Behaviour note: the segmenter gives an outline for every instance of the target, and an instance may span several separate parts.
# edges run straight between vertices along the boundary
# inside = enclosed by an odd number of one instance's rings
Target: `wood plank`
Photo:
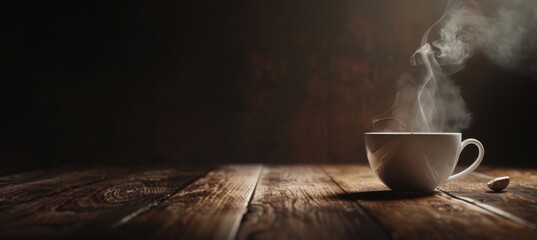
[[[119,225],[129,220],[137,214],[146,210],[162,201],[202,174],[204,171],[187,171],[179,169],[158,169],[142,170],[68,190],[33,201],[14,206],[6,210],[0,212],[0,238],[50,238],[76,236],[98,236],[110,229],[115,225]]]
[[[506,176],[510,176],[511,181],[522,185],[526,185],[532,187],[537,187],[537,169],[526,169],[516,168],[494,167],[480,166],[477,170],[477,172],[483,174],[488,175],[490,179],[497,177]]]
[[[0,177],[0,187],[6,186],[7,185],[19,183],[21,182],[32,181],[32,179],[37,179],[42,178],[45,173],[50,172],[57,172],[60,170],[56,169],[51,169],[43,170],[39,169],[41,170],[28,171],[24,172],[19,172],[7,174],[2,174]]]
[[[97,181],[102,180],[115,174],[119,174],[125,171],[115,168],[91,168],[86,170],[80,169],[64,169],[57,171],[42,171],[30,173],[19,174],[3,177],[0,181],[6,183],[10,183],[0,187],[0,211],[15,206],[13,205],[21,204],[53,194]]]
[[[66,167],[57,167],[59,168],[41,169],[28,171],[12,173],[13,174],[5,174],[0,177],[0,188],[11,185],[22,184],[28,183],[34,181],[38,181],[43,179],[50,178],[50,176],[55,176],[67,173],[74,171],[80,170],[80,168]]]
[[[356,203],[338,198],[343,192],[326,174],[320,167],[308,165],[265,167],[260,179],[248,211],[239,230],[238,239],[374,239],[388,239],[388,235],[377,225],[367,215]]]
[[[193,183],[149,211],[139,215],[114,231],[113,235],[121,239],[126,238],[146,239],[150,238],[157,239],[230,239],[234,238],[242,217],[246,211],[248,202],[255,187],[261,169],[261,165],[227,165],[219,168]]]
[[[492,177],[480,174],[472,173],[470,175],[453,182],[442,185],[439,189],[448,193],[460,199],[493,212],[499,215],[517,222],[530,228],[537,229],[537,188],[519,184],[513,180],[503,192],[494,192],[489,189],[486,184]]]
[[[420,239],[424,237],[434,239],[470,239],[474,238],[483,239],[533,239],[537,238],[537,232],[516,223],[440,192],[427,195],[412,193],[393,192],[381,183],[368,166],[354,165],[344,165],[340,166],[323,166],[329,175],[347,192],[343,197],[357,202],[376,218],[385,228],[391,232],[392,237],[406,239]]]

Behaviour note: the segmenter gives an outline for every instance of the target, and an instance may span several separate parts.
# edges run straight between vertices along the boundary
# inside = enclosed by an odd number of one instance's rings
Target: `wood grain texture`
[[[357,202],[390,232],[393,238],[412,239],[430,238],[435,239],[522,239],[533,239],[537,238],[537,232],[475,206],[459,200],[441,192],[427,195],[412,193],[393,192],[383,185],[376,177],[369,167],[354,165],[342,166],[323,166],[328,174],[345,190],[347,198]]]
[[[50,183],[56,182],[60,179],[66,175],[99,169],[105,169],[104,167],[60,167],[45,169],[41,169],[28,171],[24,171],[16,173],[11,173],[0,176],[0,189],[5,191],[8,188],[15,188],[19,186],[34,184],[38,184],[37,187],[48,187]],[[113,169],[108,167],[107,169]]]
[[[359,239],[363,238],[370,239],[387,239],[388,237],[381,228],[374,223],[356,203],[338,197],[344,193],[326,174],[322,169],[316,166],[300,165],[292,166],[268,167],[264,168],[248,211],[239,230],[238,239]]]
[[[17,205],[0,212],[0,238],[48,238],[80,236],[88,237],[98,236],[115,226],[129,220],[138,213],[148,209],[177,191],[196,177],[204,173],[203,171],[188,171],[177,169],[151,169],[147,170],[140,170],[127,174],[60,192],[56,194],[44,197],[37,200]]]
[[[0,186],[0,211],[7,208],[13,207],[13,205],[21,204],[53,194],[104,179],[113,175],[117,175],[126,171],[115,168],[93,168],[85,170],[81,169],[65,168],[61,170],[41,171],[5,176],[0,178],[0,182],[4,184]]]
[[[512,179],[509,186],[502,192],[493,192],[486,186],[487,182],[493,178],[486,175],[473,173],[457,181],[447,183],[440,187],[439,189],[471,203],[497,213],[503,216],[519,222],[523,225],[533,228],[537,230],[537,188],[519,184]]]
[[[489,168],[480,167],[479,172],[442,186],[433,194],[405,193],[389,191],[366,165],[296,165],[274,166],[248,165],[226,165],[212,171],[169,167],[144,167],[131,169],[101,168],[82,169],[70,168],[43,170],[0,176],[0,239],[100,238],[169,239],[357,239],[415,239],[430,238],[453,239],[537,239],[537,183],[532,170]],[[504,192],[494,193],[487,190],[486,181],[501,175],[511,175],[512,183]]]
[[[144,239],[150,238],[159,239],[229,239],[234,237],[239,226],[241,218],[246,211],[248,203],[255,187],[261,169],[261,165],[243,165],[237,166],[229,165],[212,171],[206,176],[198,180],[149,211],[138,216],[116,230],[114,234],[121,238],[124,237]],[[136,235],[131,234],[136,231]]]
[[[50,177],[50,175],[54,175],[67,172],[65,168],[54,168],[52,169],[43,169],[28,171],[24,171],[13,173],[2,173],[2,176],[0,176],[0,187],[3,187],[7,185],[18,184],[22,184],[28,182]]]

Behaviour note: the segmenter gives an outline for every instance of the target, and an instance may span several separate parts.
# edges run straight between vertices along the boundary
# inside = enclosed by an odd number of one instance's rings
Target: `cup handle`
[[[465,176],[473,171],[478,167],[482,160],[484,155],[484,148],[482,144],[478,140],[469,138],[471,139],[469,139],[464,140],[461,144],[461,149],[459,153],[460,156],[460,154],[467,145],[472,144],[476,146],[478,148],[479,152],[478,156],[474,163],[471,165],[466,169],[457,174],[448,177],[447,181],[452,181],[462,177]]]

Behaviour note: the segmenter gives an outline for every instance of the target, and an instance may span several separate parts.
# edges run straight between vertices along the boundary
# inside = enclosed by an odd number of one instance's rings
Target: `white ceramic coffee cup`
[[[484,156],[484,149],[482,144],[476,139],[467,139],[461,142],[462,133],[420,133],[398,132],[370,132],[365,134],[365,142],[368,160],[371,167],[383,183],[393,190],[402,191],[432,191],[440,184],[457,179],[468,174],[477,168]],[[461,152],[468,144],[474,144],[480,150],[477,158],[472,165],[460,173],[452,175],[459,158]]]

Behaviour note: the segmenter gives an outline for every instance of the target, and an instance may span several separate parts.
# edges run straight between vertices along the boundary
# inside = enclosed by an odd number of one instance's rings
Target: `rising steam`
[[[421,73],[419,77],[403,76],[400,81],[400,88],[393,106],[388,112],[374,117],[367,128],[371,131],[408,132],[458,132],[468,126],[471,118],[458,89],[448,77],[463,68],[466,60],[473,55],[475,49],[480,49],[495,62],[506,68],[517,69],[536,72],[537,66],[534,53],[537,48],[537,5],[529,1],[505,1],[499,5],[479,6],[477,2],[463,1],[450,1],[442,17],[427,30],[422,38],[421,47],[411,56],[410,63],[421,68]],[[429,32],[438,28],[438,39],[429,43]],[[488,15],[483,10],[493,10]]]

